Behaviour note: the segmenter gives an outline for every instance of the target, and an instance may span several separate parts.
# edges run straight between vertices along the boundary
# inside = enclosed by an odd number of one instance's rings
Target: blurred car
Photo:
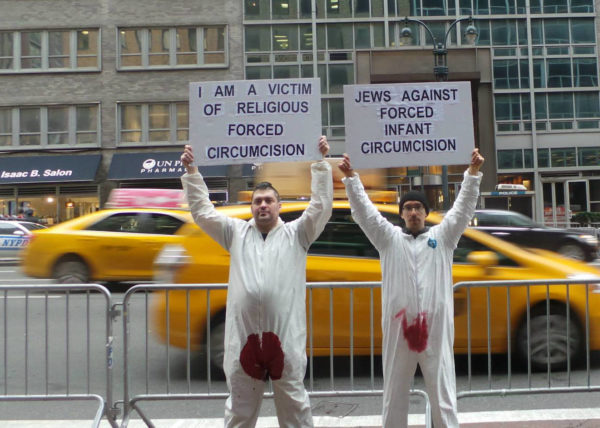
[[[477,210],[470,224],[474,228],[491,234],[507,241],[521,246],[545,249],[556,252],[566,257],[589,262],[595,260],[598,256],[598,239],[592,235],[571,230],[552,228],[537,224],[530,218],[520,213],[504,210]]]
[[[37,223],[18,220],[0,220],[0,259],[17,259],[20,252],[30,241],[34,230],[45,229],[45,226]]]
[[[129,205],[134,207],[108,209],[99,211],[58,224],[39,232],[21,255],[21,267],[25,274],[39,278],[54,278],[60,283],[110,282],[129,281],[145,281],[152,280],[154,259],[165,244],[173,244],[179,242],[182,236],[180,231],[186,223],[192,222],[190,213],[181,209],[161,208],[136,208],[135,205],[158,205],[171,206],[181,198],[181,190],[127,189],[127,192],[117,192],[108,203],[113,206]]]
[[[492,280],[532,280],[554,278],[564,279],[588,277],[600,279],[600,271],[589,265],[541,250],[542,254],[531,252],[477,230],[467,228],[454,254],[453,282]],[[347,289],[317,289],[307,296],[307,311],[312,300],[312,342],[314,355],[329,355],[331,332],[334,355],[369,355],[372,343],[376,354],[381,353],[381,293],[379,287],[372,291],[363,287],[352,292]],[[210,294],[210,309],[208,309],[206,290],[172,290],[155,293],[152,309],[154,332],[164,341],[181,348],[202,349],[209,335],[211,347],[210,359],[214,366],[221,366],[223,357],[226,290],[213,290]],[[348,201],[335,201],[332,216],[324,231],[308,251],[306,277],[309,282],[381,281],[381,271],[377,252],[352,218]],[[168,283],[224,283],[228,281],[229,254],[197,227],[177,245],[165,247],[157,259],[157,278]],[[565,286],[554,286],[550,288],[551,313],[558,318],[550,325],[551,331],[551,364],[556,367],[566,362],[566,354],[563,326],[566,319],[566,302],[570,303],[571,324],[571,357],[575,360],[583,351],[586,292],[585,287],[571,287],[568,298]],[[510,332],[507,327],[506,290],[492,289],[491,338],[491,352],[507,352],[508,337],[515,340],[524,337],[527,309],[526,287],[511,290],[510,307]],[[486,304],[486,290],[474,288],[471,292],[471,348],[473,353],[487,353]],[[461,288],[455,292],[455,353],[467,353],[467,290]],[[531,340],[534,366],[542,366],[547,362],[546,321],[532,323]],[[591,319],[590,346],[594,349],[600,349],[600,301],[599,287],[590,294]],[[546,318],[546,287],[531,287],[530,296],[532,321]],[[297,218],[306,207],[308,203],[283,203],[280,215],[285,222]],[[219,207],[225,215],[249,219],[251,214],[249,206]],[[398,205],[377,204],[379,211],[396,225],[399,221]],[[442,216],[432,212],[427,219],[428,224],[440,223]],[[526,355],[527,341],[517,343],[517,352]],[[330,330],[330,303],[333,307],[332,326]],[[210,318],[210,334],[207,333],[207,318]],[[373,308],[373,324],[370,317],[371,303]],[[349,343],[353,324],[353,344]]]

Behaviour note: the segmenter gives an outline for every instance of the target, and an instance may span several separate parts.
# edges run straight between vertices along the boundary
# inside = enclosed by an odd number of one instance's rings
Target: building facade
[[[343,89],[344,84],[433,81],[433,39],[447,47],[448,80],[471,81],[476,143],[488,160],[482,190],[487,191],[486,206],[503,206],[525,212],[549,224],[567,223],[570,211],[600,211],[600,108],[598,74],[597,12],[592,0],[183,0],[171,4],[156,0],[85,0],[81,1],[3,0],[0,18],[0,176],[0,214],[13,214],[30,205],[38,215],[60,221],[101,207],[111,188],[127,186],[175,187],[181,171],[177,156],[188,139],[188,83],[195,81],[309,77],[318,76],[321,80],[323,133],[328,136],[335,156],[345,152]],[[441,167],[387,169],[387,188],[423,187],[435,207],[442,206],[442,177],[447,172]],[[251,166],[205,170],[211,189],[227,189],[232,196],[251,182]],[[450,199],[454,197],[464,166],[447,167]],[[478,35],[474,46],[468,45],[464,33],[468,22],[455,20],[472,14]],[[523,196],[494,191],[498,183],[524,184],[529,191]],[[405,26],[412,30],[412,40],[403,37]],[[406,16],[421,20],[425,25],[404,21]]]

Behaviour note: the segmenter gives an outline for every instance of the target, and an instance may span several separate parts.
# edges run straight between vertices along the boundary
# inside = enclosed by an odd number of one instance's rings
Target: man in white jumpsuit
[[[225,404],[225,427],[255,427],[266,381],[271,378],[277,415],[280,427],[312,427],[313,423],[308,394],[303,385],[306,368],[306,257],[308,248],[323,230],[332,213],[333,188],[331,166],[324,160],[312,164],[311,201],[299,219],[286,223],[279,218],[280,205],[279,194],[269,183],[260,183],[253,193],[251,208],[253,218],[249,221],[228,217],[216,211],[210,201],[204,180],[193,163],[193,154],[190,146],[186,146],[180,159],[188,172],[181,177],[194,221],[208,234],[230,253],[230,264],[225,331],[224,369],[230,394]],[[319,150],[324,157],[328,152],[329,146],[325,137],[319,139]]]
[[[382,271],[382,322],[383,336],[382,357],[384,381],[383,406],[383,428],[401,428],[407,426],[410,386],[418,363],[421,369],[431,404],[434,427],[458,427],[453,350],[454,334],[454,319],[452,268],[453,252],[476,207],[482,173],[478,172],[485,159],[474,149],[469,169],[465,172],[460,192],[452,208],[440,224],[429,228],[425,227],[425,219],[429,211],[425,196],[419,192],[410,192],[400,201],[400,215],[406,227],[394,226],[383,217],[370,201],[357,174],[352,169],[349,158],[346,154],[338,166],[345,176],[343,180],[351,206],[353,217],[379,252]]]

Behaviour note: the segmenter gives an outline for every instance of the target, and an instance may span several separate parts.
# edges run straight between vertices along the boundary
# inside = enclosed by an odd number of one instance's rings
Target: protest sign
[[[289,79],[201,82],[189,83],[189,117],[190,143],[194,149],[196,164],[201,165],[214,165],[305,160],[314,160],[322,158],[318,149],[318,140],[321,134],[321,114],[320,79]]]
[[[432,83],[404,84],[348,85],[344,86],[344,99],[346,138],[346,149],[355,168],[372,168],[410,166],[468,164],[474,144],[473,121],[470,82],[433,82]]]

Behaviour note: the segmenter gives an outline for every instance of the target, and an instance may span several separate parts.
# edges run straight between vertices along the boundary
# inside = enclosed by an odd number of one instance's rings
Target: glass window
[[[515,8],[514,1],[506,0],[490,0],[490,9],[492,14],[515,14]]]
[[[549,117],[550,119],[573,118],[573,98],[571,93],[547,93],[548,101],[548,105]]]
[[[516,23],[517,23],[518,37],[518,44],[521,46],[527,46],[528,41],[527,32],[527,24],[525,20],[517,20]]]
[[[552,167],[569,167],[576,166],[576,148],[551,148],[551,163]]]
[[[357,17],[369,17],[370,13],[370,7],[369,0],[354,0],[354,16]]]
[[[68,107],[56,107],[48,107],[47,111],[48,115],[48,145],[55,145],[68,144],[69,137],[68,133],[69,129],[68,118]]]
[[[177,218],[167,215],[154,213],[148,218],[149,222],[146,233],[166,235],[172,235],[182,226],[184,222]]]
[[[533,150],[531,149],[524,149],[524,167],[527,168],[533,168]]]
[[[371,16],[376,17],[383,17],[384,15],[384,0],[371,0]],[[388,12],[390,16],[393,16],[393,10],[392,8],[390,12]]]
[[[150,66],[162,66],[169,65],[170,35],[170,30],[162,28],[154,28],[149,30],[149,37],[148,46],[149,44],[148,61]]]
[[[520,60],[519,62],[520,74],[520,82],[521,88],[529,88],[530,83],[529,82],[529,70],[528,61],[526,60]]]
[[[492,28],[492,40],[494,46],[505,45],[516,45],[517,36],[516,23],[514,20],[491,20]]]
[[[275,19],[290,19],[297,18],[298,11],[297,8],[297,0],[272,0],[272,17]]]
[[[141,233],[142,217],[141,219],[142,214],[136,213],[116,213],[93,224],[88,227],[87,230],[109,232]]]
[[[542,0],[530,0],[530,9],[532,14],[537,14],[542,13],[542,8],[541,4]]]
[[[556,13],[564,13],[568,12],[568,2],[564,0],[544,0],[543,13],[551,14]]]
[[[287,66],[273,66],[273,78],[299,78],[299,65],[289,65]]]
[[[521,94],[522,119],[525,120],[530,120],[531,118],[531,113],[530,98],[528,94]]]
[[[19,141],[20,145],[40,145],[41,143],[40,133],[41,125],[40,126],[41,117],[40,108],[22,108],[20,111],[20,119],[19,123],[20,127],[20,132]]]
[[[423,9],[422,10],[422,16],[442,16],[446,14],[444,0],[422,0]]]
[[[355,24],[354,31],[355,29],[355,46],[357,49],[364,48],[371,48],[370,31],[370,24]]]
[[[542,148],[537,150],[538,154],[538,167],[548,167],[550,166],[550,162],[549,151],[547,148]]]
[[[86,30],[77,31],[77,67],[82,68],[91,67],[96,69],[99,65],[98,59],[99,47],[99,30]]]
[[[198,63],[197,54],[197,32],[196,28],[176,28],[176,63],[179,65],[192,65]]]
[[[594,10],[593,4],[594,6],[593,0],[570,0],[571,10],[571,12],[575,13],[582,12],[593,12]]]
[[[594,30],[594,20],[585,18],[571,18],[571,32],[573,39],[573,43],[596,43],[596,33]]]
[[[543,21],[540,19],[532,19],[531,22],[531,29],[532,45],[539,45],[543,44]]]
[[[351,6],[352,2],[347,0],[325,0],[326,5],[327,17],[330,18],[348,18],[352,17],[352,13]]]
[[[263,66],[259,67],[253,66],[251,67],[246,67],[246,79],[252,80],[263,79],[270,79],[272,76],[271,66]]]
[[[271,40],[271,32],[270,27],[247,26],[245,29],[245,52],[262,51],[271,51],[271,46],[270,42]]]
[[[170,113],[169,104],[149,104],[149,130],[148,137],[150,142],[164,142],[170,140]]]
[[[384,24],[374,24],[372,25],[373,31],[373,46],[371,47],[385,47],[385,29]]]
[[[34,69],[42,67],[41,51],[42,45],[41,47],[42,32],[23,32],[21,35],[21,68],[26,69]]]
[[[536,118],[539,119],[547,119],[548,116],[547,111],[546,98],[546,94],[535,93],[535,100]]]
[[[472,14],[472,9],[471,0],[459,0],[459,14],[462,15],[468,15]]]
[[[12,143],[12,109],[8,108],[0,108],[0,146],[10,146]]]
[[[312,0],[299,0],[300,4],[300,18],[311,18],[312,14]]]
[[[514,150],[497,150],[498,160],[498,169],[506,169],[523,168],[522,149],[518,149]]]
[[[496,120],[498,121],[521,120],[521,105],[520,94],[497,94],[495,97],[495,110]]]
[[[244,3],[245,19],[270,19],[270,0],[245,0]]]
[[[48,48],[49,68],[66,68],[70,67],[70,31],[50,31],[48,34]]]
[[[141,57],[142,49],[141,42],[143,35],[142,30],[120,30],[119,34],[120,40],[120,52],[121,66],[126,67],[142,66],[142,55]]]
[[[518,62],[515,58],[514,60],[493,60],[494,85],[496,89],[519,88]]]
[[[130,105],[121,105],[121,142],[142,142],[142,105],[130,104]]]
[[[477,20],[474,24],[478,32],[478,36],[476,41],[476,45],[481,46],[489,46],[491,41],[490,22],[487,20]]]
[[[596,58],[573,58],[573,70],[574,86],[579,87],[584,87],[597,86],[598,82]]]
[[[76,144],[97,144],[98,140],[98,106],[76,106]]]
[[[534,87],[537,88],[546,87],[546,71],[544,61],[543,59],[533,59],[533,73]]]
[[[313,40],[312,29],[311,25],[300,25],[300,50],[312,50],[313,46]]]
[[[223,64],[226,62],[225,53],[225,27],[208,27],[204,28],[203,59],[204,64]]]
[[[486,15],[490,14],[489,3],[488,5],[488,0],[473,0],[473,2],[475,9],[475,14],[478,15]]]
[[[287,25],[285,26],[273,26],[272,33],[273,31],[273,50],[278,51],[298,51],[298,25]]]
[[[0,69],[13,69],[13,34],[9,32],[0,32]]]
[[[600,148],[596,147],[579,147],[578,150],[578,166],[598,166],[600,163]]]
[[[569,23],[568,19],[548,19],[544,21],[544,35],[546,44],[569,44]]]
[[[185,141],[189,140],[189,123],[188,112],[189,110],[188,103],[177,103],[176,106],[177,123],[177,127],[176,131],[177,141]]]
[[[327,45],[328,49],[353,49],[353,35],[352,24],[327,24]]]
[[[567,57],[566,59],[560,58],[547,58],[547,86],[552,88],[553,87],[568,87],[572,86],[571,77],[571,66],[570,61]]]
[[[329,93],[342,93],[344,85],[354,84],[354,64],[332,64],[328,66],[329,78]]]
[[[598,92],[579,92],[575,94],[575,109],[577,118],[592,118],[600,116],[600,111],[599,96]]]

